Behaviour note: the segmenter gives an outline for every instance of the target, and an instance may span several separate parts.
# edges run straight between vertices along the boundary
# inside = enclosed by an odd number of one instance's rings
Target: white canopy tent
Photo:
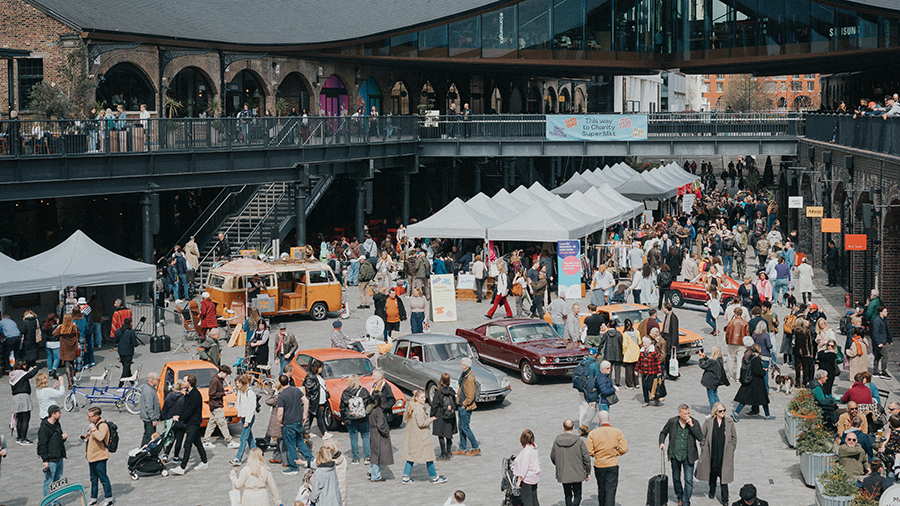
[[[487,227],[500,223],[501,220],[485,215],[466,205],[458,196],[446,206],[431,216],[420,222],[412,224],[407,227],[407,233],[409,237],[430,238],[452,238],[475,239],[485,239]]]
[[[62,243],[47,251],[20,261],[23,266],[52,274],[58,278],[58,285],[63,287],[70,286],[86,287],[91,286],[120,285],[155,281],[157,268],[153,265],[135,261],[109,251],[92,240],[82,231],[78,230]]]
[[[582,193],[597,185],[589,181],[581,173],[575,172],[570,179],[560,186],[550,191],[554,194],[565,196],[580,192]]]
[[[507,222],[494,227],[488,230],[489,240],[498,241],[557,242],[563,240],[571,240],[580,239],[588,234],[588,227],[561,215],[545,206],[535,205],[529,207],[517,217]]]
[[[7,256],[0,254],[0,297],[51,291],[56,291],[60,289],[60,280],[59,276],[23,264]]]
[[[610,204],[614,205],[615,209],[623,211],[624,213],[620,221],[630,219],[643,213],[644,207],[642,202],[630,199],[624,196],[608,184],[588,190],[585,194],[585,196],[594,200],[603,200]]]
[[[492,218],[500,222],[504,222],[509,220],[518,215],[518,212],[492,199],[483,193],[479,193],[466,202],[467,206],[484,215]]]

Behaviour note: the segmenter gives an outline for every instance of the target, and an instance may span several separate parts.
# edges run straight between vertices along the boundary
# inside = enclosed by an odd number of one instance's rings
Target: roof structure
[[[0,296],[18,295],[60,290],[60,276],[24,265],[6,255],[0,254]]]

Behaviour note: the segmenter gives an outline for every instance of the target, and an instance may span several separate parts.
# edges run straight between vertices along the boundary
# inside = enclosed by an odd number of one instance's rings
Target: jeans
[[[433,462],[427,462],[426,464],[427,472],[431,478],[436,478],[437,476],[436,470]],[[411,473],[413,465],[413,462],[407,461],[404,468],[403,477],[409,477]]]
[[[143,434],[141,442],[141,446],[143,446],[150,442],[152,434],[156,431],[152,421],[143,421]]]
[[[255,416],[249,421],[248,425],[246,418],[242,418],[242,429],[240,437],[240,444],[237,455],[237,460],[242,460],[245,449],[249,450],[256,447],[255,440],[252,433],[252,429],[255,418]]]
[[[563,483],[564,496],[565,500],[565,506],[580,506],[582,495],[582,482],[576,482],[574,483]]]
[[[783,303],[783,294],[786,294],[789,286],[789,282],[787,278],[777,277],[773,284],[773,301],[776,303]]]
[[[133,374],[131,368],[133,361],[133,355],[119,355],[120,360],[122,364],[122,371],[119,383],[119,387],[123,387],[124,383],[121,378],[130,378]]]
[[[189,287],[187,279],[187,273],[178,273],[178,282],[183,288],[183,295],[182,293],[184,299],[189,299],[190,295]]]
[[[640,304],[641,302],[641,290],[639,289],[634,289],[632,290],[633,300],[635,304]]]
[[[94,345],[95,348],[100,348],[103,342],[103,338],[101,330],[101,322],[93,322],[94,329],[93,333]]]
[[[44,472],[43,489],[43,496],[45,497],[50,494],[49,488],[50,484],[61,479],[63,474],[64,460],[61,459],[55,462],[52,461],[48,462],[49,466],[49,472]]]
[[[279,357],[280,367],[280,374],[284,374],[284,369],[286,366],[290,364],[290,360],[284,358],[284,356]]]
[[[103,485],[104,497],[107,499],[112,499],[112,494],[111,485],[107,473],[107,461],[106,459],[95,462],[90,462],[89,467],[91,490],[90,498],[94,499],[98,498],[98,481]]]
[[[770,360],[766,357],[761,357],[764,371],[765,372],[764,381],[766,388],[767,393],[769,389],[769,378]]]
[[[520,496],[523,506],[539,506],[537,494],[537,484],[529,484],[522,482],[520,488]]]
[[[481,302],[483,298],[483,292],[484,278],[475,278],[475,289],[477,302]]]
[[[351,260],[350,265],[350,270],[348,278],[348,283],[354,285],[358,285],[358,277],[359,269],[360,265],[359,260]]]
[[[563,324],[559,324],[553,323],[552,326],[554,330],[557,334],[559,338],[563,338],[565,331],[565,327]],[[537,316],[542,317],[542,314]]]
[[[472,443],[472,450],[479,449],[478,443],[470,427],[471,411],[466,409],[460,405],[458,409],[458,425],[460,437],[459,450],[465,451],[467,446],[467,439]]]
[[[47,363],[48,371],[54,371],[58,369],[60,358],[59,360],[60,354],[59,356],[60,348],[52,348],[46,347],[47,355]]]
[[[611,466],[613,467],[601,468],[594,467],[594,470],[598,488],[598,506],[616,506],[615,498],[617,489],[619,472],[619,466]]]
[[[380,466],[376,464],[371,464],[369,469],[370,479],[372,481],[380,481],[382,478],[380,470]]]
[[[725,272],[729,277],[732,275],[734,263],[734,255],[727,255],[722,257],[723,263],[723,268]]]
[[[708,309],[706,313],[706,323],[711,326],[712,330],[715,332],[717,329],[716,325],[717,321],[712,315],[711,311]]]
[[[739,414],[741,410],[746,406],[740,402],[736,407],[733,414],[737,415]],[[763,406],[765,415],[768,416],[770,415],[769,405],[767,404]],[[752,406],[751,408],[751,412],[753,411],[752,408],[758,408],[758,406]]]
[[[410,314],[410,319],[411,333],[416,334],[423,332],[424,328],[425,312],[414,312]]]
[[[93,349],[93,337],[89,335],[85,338],[84,348],[83,363],[85,367],[89,366],[94,363],[95,363],[95,359]],[[87,328],[90,329],[91,325]]]
[[[717,389],[707,389],[707,395],[711,413],[714,415],[716,413],[712,413],[713,405],[717,402],[721,402],[718,396]]]
[[[690,506],[690,501],[693,489],[693,478],[694,464],[689,463],[687,460],[683,461],[672,459],[671,463],[674,489],[677,499],[682,502],[683,506]],[[682,469],[684,472],[684,484],[682,488]]]
[[[350,439],[351,452],[354,460],[359,460],[359,452],[357,434],[358,434],[362,437],[363,455],[365,459],[370,459],[369,423],[366,421],[359,423],[348,423],[346,426]]]
[[[292,471],[298,471],[297,464],[296,464],[298,449],[307,462],[311,462],[314,458],[311,452],[303,439],[303,429],[301,420],[290,424],[283,425],[282,429],[283,437],[287,450],[287,459],[288,468]]]

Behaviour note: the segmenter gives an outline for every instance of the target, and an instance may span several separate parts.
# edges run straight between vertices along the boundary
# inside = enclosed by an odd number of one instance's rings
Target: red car
[[[666,294],[666,299],[676,307],[681,307],[685,302],[701,304],[705,304],[709,300],[709,296],[706,290],[708,273],[702,273],[690,281],[678,281],[672,282],[670,288]],[[720,297],[720,301],[726,306],[732,297],[737,296],[737,292],[740,284],[725,274],[718,278],[718,286]]]
[[[553,376],[571,375],[575,367],[587,354],[588,348],[579,343],[573,343],[560,338],[549,324],[540,319],[513,319],[492,321],[473,329],[458,329],[456,334],[467,340],[474,357],[481,361],[520,370],[522,381],[527,384],[537,383],[539,375]]]

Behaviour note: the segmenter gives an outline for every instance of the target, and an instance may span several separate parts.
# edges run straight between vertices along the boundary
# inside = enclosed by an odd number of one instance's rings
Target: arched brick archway
[[[294,71],[287,74],[282,80],[278,86],[277,90],[277,96],[285,100],[289,111],[295,107],[299,115],[304,110],[309,112],[312,94],[312,86],[306,77],[298,71]]]
[[[105,107],[114,109],[119,104],[123,105],[127,111],[138,111],[141,104],[156,104],[155,98],[156,88],[146,71],[134,63],[127,61],[123,61],[112,66],[98,75],[97,79],[99,84],[96,90],[96,100],[104,102]]]
[[[207,72],[197,66],[185,66],[169,80],[169,87],[166,91],[166,95],[173,98],[182,104],[183,108],[176,116],[195,117],[208,110],[210,98],[218,98],[218,91],[214,81]]]
[[[395,115],[408,115],[414,112],[411,107],[410,87],[402,80],[398,80],[392,84],[390,92],[390,105],[389,110]]]

